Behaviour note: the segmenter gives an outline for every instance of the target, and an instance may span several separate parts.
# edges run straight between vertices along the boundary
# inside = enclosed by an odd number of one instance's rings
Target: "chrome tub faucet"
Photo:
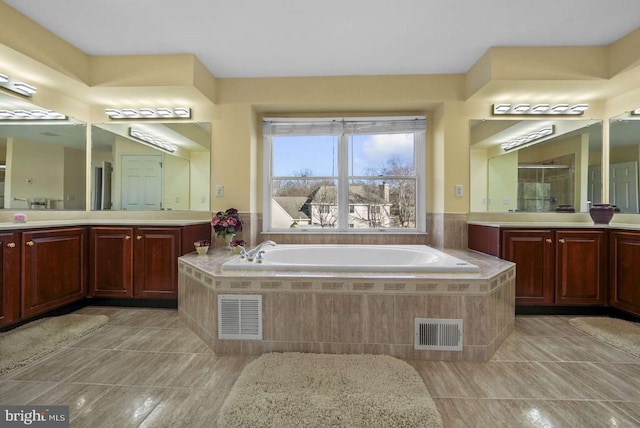
[[[241,248],[241,252],[240,254],[242,258],[246,258],[248,262],[252,262],[258,255],[261,263],[262,259],[262,253],[264,253],[263,247],[268,246],[277,246],[276,242],[271,240],[267,240],[259,244],[253,249],[248,251],[243,247]]]

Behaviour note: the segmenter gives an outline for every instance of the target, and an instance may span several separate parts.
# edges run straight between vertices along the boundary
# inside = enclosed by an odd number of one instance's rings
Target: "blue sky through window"
[[[302,171],[310,171],[312,176],[337,176],[338,136],[306,136],[284,137],[279,136],[273,138],[273,176],[297,176]],[[397,158],[405,164],[414,165],[414,133],[402,134],[354,135],[351,139],[349,146],[349,175],[368,175],[370,170],[383,168],[390,159]]]

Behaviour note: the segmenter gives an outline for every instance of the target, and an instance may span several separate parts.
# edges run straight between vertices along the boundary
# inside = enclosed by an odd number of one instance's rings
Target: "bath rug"
[[[640,323],[632,322],[614,318],[604,317],[576,317],[569,320],[570,324],[580,330],[610,345],[627,352],[637,357],[640,357]]]
[[[442,427],[442,419],[421,377],[413,367],[405,362],[390,356],[361,354],[353,355],[290,353],[270,353],[261,356],[247,365],[237,380],[222,406],[217,421],[218,428],[249,427],[253,428],[264,427],[282,428],[295,427],[391,427],[395,428],[408,427]]]
[[[102,315],[67,314],[62,316],[43,318],[26,324],[4,333],[0,333],[0,374],[2,374],[25,365],[52,352],[61,347],[95,330],[108,322],[108,316]]]

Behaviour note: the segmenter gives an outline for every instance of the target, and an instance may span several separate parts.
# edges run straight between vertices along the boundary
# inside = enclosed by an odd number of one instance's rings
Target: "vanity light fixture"
[[[530,104],[526,103],[514,104],[502,103],[493,105],[493,114],[496,115],[581,115],[588,109],[589,105],[585,103],[574,104],[572,105],[565,103],[552,104],[546,103]]]
[[[24,82],[12,79],[7,74],[0,73],[0,86],[11,91],[27,97],[30,97],[37,92],[37,88]]]
[[[0,110],[0,120],[15,121],[24,121],[47,120],[66,120],[67,116],[52,110],[34,109],[36,110]]]
[[[109,108],[105,109],[105,113],[109,116],[110,119],[153,119],[164,118],[162,119],[171,118],[191,118],[191,109],[187,107],[176,107],[174,108],[142,108],[138,109],[128,108],[119,109]]]
[[[548,136],[554,134],[555,130],[553,125],[524,135],[520,137],[514,139],[506,143],[501,144],[500,146],[503,150],[507,151],[521,146],[535,141]]]
[[[151,145],[156,148],[159,148],[168,152],[172,153],[177,150],[177,146],[169,143],[159,138],[149,134],[139,129],[131,127],[129,130],[129,135],[143,142]]]

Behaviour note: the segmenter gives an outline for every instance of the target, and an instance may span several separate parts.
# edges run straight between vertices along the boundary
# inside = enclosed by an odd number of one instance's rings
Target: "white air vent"
[[[415,330],[414,349],[419,350],[459,351],[463,350],[463,319],[433,319],[415,318]]]
[[[218,295],[218,339],[262,340],[262,295]]]

